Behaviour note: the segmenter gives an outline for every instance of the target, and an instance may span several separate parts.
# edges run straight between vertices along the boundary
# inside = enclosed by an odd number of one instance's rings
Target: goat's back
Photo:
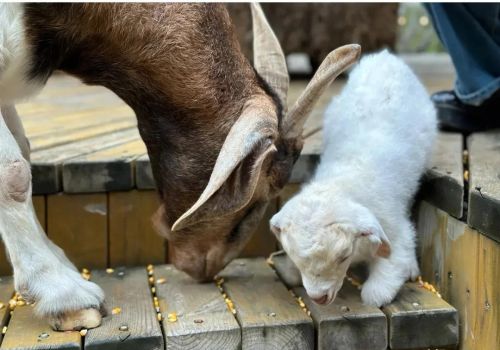
[[[375,195],[400,198],[407,200],[413,195],[430,153],[436,134],[437,123],[434,108],[425,89],[411,70],[403,61],[386,51],[380,53],[364,57],[351,73],[347,85],[339,96],[333,100],[325,115],[324,128],[325,144],[320,166],[316,178],[346,177],[356,184],[356,188],[365,194],[370,191]]]

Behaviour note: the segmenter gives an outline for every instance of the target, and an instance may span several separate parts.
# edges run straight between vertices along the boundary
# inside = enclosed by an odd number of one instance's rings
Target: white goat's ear
[[[207,186],[195,204],[178,219],[172,227],[172,231],[177,231],[192,225],[212,218],[230,215],[245,207],[252,198],[258,183],[261,174],[261,170],[270,160],[276,149],[274,142],[278,134],[277,117],[275,111],[257,100],[251,99],[244,107],[242,113],[228,134],[219,154]]]
[[[373,248],[373,255],[387,258],[391,255],[391,248],[390,243],[385,233],[381,227],[379,225],[366,229],[359,233],[360,236],[368,238]]]

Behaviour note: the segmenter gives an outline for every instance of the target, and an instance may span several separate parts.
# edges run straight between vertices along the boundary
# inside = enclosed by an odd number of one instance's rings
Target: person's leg
[[[438,34],[451,57],[457,73],[457,79],[455,91],[462,102],[473,105],[479,105],[487,99],[500,88],[500,4],[496,3],[486,4],[433,3],[426,5]]]
[[[500,119],[495,113],[500,106],[500,4],[447,4],[434,3],[425,5],[429,13],[437,33],[452,58],[457,74],[454,92],[440,92],[431,96],[437,108],[441,124],[446,128],[469,132],[496,127],[500,127]]]

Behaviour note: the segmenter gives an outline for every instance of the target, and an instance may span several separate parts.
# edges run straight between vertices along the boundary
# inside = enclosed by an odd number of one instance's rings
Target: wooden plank
[[[447,271],[447,286],[443,297],[452,305],[457,308],[459,313],[460,329],[460,343],[462,349],[478,349],[478,331],[476,326],[477,310],[476,300],[478,300],[478,271],[479,249],[479,233],[471,229],[466,224],[449,216],[446,233],[445,260],[444,270]]]
[[[4,337],[0,350],[43,350],[47,349],[62,350],[77,350],[81,349],[81,338],[80,333],[76,331],[68,332],[57,332],[52,330],[47,321],[35,317],[34,312],[31,306],[19,306],[15,308],[9,323],[7,332]]]
[[[93,138],[97,136],[104,135],[132,128],[136,126],[136,120],[118,120],[118,121],[102,125],[92,126],[76,129],[78,130],[70,131],[56,132],[47,137],[47,135],[30,139],[31,150],[34,152],[77,141]]]
[[[57,245],[63,249],[70,260],[79,268],[103,268],[107,266],[108,255],[107,218],[107,198],[105,194],[83,194],[77,195],[59,194],[47,196],[47,221],[48,235]]]
[[[81,156],[64,162],[62,167],[63,181],[63,188],[66,193],[80,193],[122,191],[129,190],[135,187],[134,172],[134,161],[137,157],[147,151],[143,141],[138,136],[137,139],[124,143],[120,145]]]
[[[84,349],[93,350],[107,350],[112,349],[129,350],[144,349],[157,350],[164,349],[164,345],[162,333],[152,301],[152,295],[148,280],[148,275],[145,268],[119,268],[110,273],[103,271],[92,271],[91,280],[101,286],[106,294],[106,308],[107,316],[103,318],[101,326],[97,328],[88,330],[84,340]],[[114,308],[120,308],[120,312],[112,313]]]
[[[446,237],[448,214],[425,201],[421,201],[418,205],[417,236],[418,234],[418,253],[420,260],[420,270],[424,280],[434,285],[441,294],[445,295],[447,286],[447,272],[444,268]]]
[[[59,192],[62,186],[61,173],[62,162],[73,158],[125,143],[138,138],[138,132],[136,128],[126,130],[82,141],[79,141],[42,151],[32,153],[31,157],[33,181],[33,194],[50,194]]]
[[[308,296],[304,288],[300,287],[294,289],[295,294],[301,297],[309,310],[314,321],[317,334],[317,350],[337,349],[341,350],[362,349],[382,350],[387,348],[388,340],[387,338],[388,330],[386,317],[382,311],[375,307],[367,306],[362,303],[359,290],[346,281],[333,302],[333,303],[327,306],[321,306],[314,303]]]
[[[167,241],[156,233],[151,224],[151,217],[158,208],[159,204],[158,196],[155,191],[134,191],[109,193],[109,260],[110,266],[134,266],[161,263],[166,263],[166,249]]]
[[[500,244],[483,235],[479,235],[479,251],[478,272],[477,276],[478,284],[478,290],[476,303],[477,317],[475,326],[477,341],[476,343],[477,349],[500,349],[500,331],[499,327],[500,323],[500,268]]]
[[[289,182],[292,183],[300,183],[308,181],[311,178],[315,171],[320,159],[320,155],[322,151],[323,135],[323,131],[319,130],[308,137],[304,140],[304,145],[303,149],[299,158],[295,164],[291,174]]]
[[[156,184],[153,175],[149,158],[148,154],[145,154],[139,157],[138,157],[135,163],[136,174],[136,187],[139,189],[156,189]]]
[[[280,281],[274,272],[266,263],[264,259],[238,259],[233,261],[219,274],[224,280],[223,288],[235,305],[237,319],[242,329],[242,349],[314,349],[314,333],[312,321],[299,306],[294,298]]]
[[[0,277],[0,301],[1,305],[0,310],[0,327],[3,329],[8,323],[10,319],[10,312],[9,301],[14,293],[13,281],[12,277]],[[0,332],[0,344],[4,336],[3,332]]]
[[[470,176],[468,219],[467,220],[468,224],[500,243],[500,135],[500,131],[487,132],[474,134],[468,137],[467,142],[469,154],[469,168]]]
[[[269,222],[271,218],[277,211],[277,200],[271,200],[264,215],[255,231],[247,244],[240,255],[242,257],[266,257],[277,249],[277,241],[275,237],[271,232],[269,226]]]
[[[163,327],[166,338],[167,349],[180,349],[184,350],[197,349],[217,350],[222,349],[241,349],[241,335],[239,326],[235,319],[228,309],[220,292],[215,284],[199,284],[184,273],[177,270],[171,265],[155,266],[154,272],[156,292],[159,299],[160,311],[164,316]],[[177,320],[171,323],[168,319],[168,314],[176,314]],[[159,283],[163,278],[166,283]]]
[[[418,285],[418,283],[407,283],[402,288],[393,302],[382,309],[386,315],[389,322],[389,347],[392,349],[407,349],[430,348],[454,346],[458,345],[459,335],[458,315],[457,310],[433,293]]]
[[[59,133],[76,131],[76,130],[125,120],[134,120],[135,118],[133,113],[127,105],[112,106],[106,106],[108,105],[95,108],[90,108],[80,111],[74,111],[70,112],[65,110],[49,110],[44,113],[40,113],[34,118],[30,118],[22,117],[23,125],[27,131],[27,135],[30,140],[32,139],[52,136],[56,130]]]
[[[463,215],[464,181],[463,171],[463,138],[461,134],[453,133],[439,133],[429,167],[424,177],[420,195],[424,199],[453,216],[460,219]]]
[[[272,254],[272,265],[280,278],[289,288],[293,288],[294,293],[302,298],[310,312],[314,322],[317,338],[316,342],[318,350],[327,349],[386,349],[388,344],[387,335],[387,320],[383,312],[378,308],[364,305],[361,300],[359,291],[346,281],[333,303],[327,306],[320,306],[314,303],[307,295],[302,285],[299,271],[284,252]]]

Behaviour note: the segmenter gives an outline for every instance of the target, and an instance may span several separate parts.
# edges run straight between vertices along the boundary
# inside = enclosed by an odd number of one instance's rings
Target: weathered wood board
[[[306,291],[301,287],[294,288],[294,292],[301,297],[309,310],[314,321],[317,335],[317,350],[323,350],[336,349],[340,350],[363,349],[382,350],[387,348],[388,342],[387,336],[388,332],[386,316],[379,308],[364,305],[361,300],[359,291],[354,287],[350,283],[346,282],[337,295],[333,303],[327,306],[321,306],[314,303],[307,295]]]
[[[48,349],[61,350],[81,350],[81,336],[78,331],[66,332],[57,332],[52,330],[47,321],[35,317],[33,308],[30,306],[17,306],[13,312],[12,316],[9,322],[7,331],[0,347],[1,350],[44,350]]]
[[[117,120],[119,121],[83,128],[72,131],[67,131],[60,133],[55,133],[48,137],[46,135],[30,139],[31,148],[33,152],[44,150],[69,143],[92,138],[97,136],[104,135],[136,127],[136,120]]]
[[[108,211],[106,194],[81,194],[75,195],[65,194],[47,195],[47,228],[49,238],[55,242],[58,246],[63,248],[69,259],[79,268],[104,268],[107,266],[108,254],[108,224],[107,219]]]
[[[461,218],[463,214],[464,186],[464,174],[462,158],[463,146],[463,135],[456,133],[439,133],[430,164],[428,169],[424,177],[420,195],[421,193],[422,198],[457,218]]]
[[[223,288],[234,304],[236,311],[236,317],[241,327],[242,349],[314,349],[314,333],[312,321],[299,306],[294,298],[263,259],[237,259],[230,263],[219,275],[224,279]]]
[[[386,315],[389,323],[389,347],[392,349],[403,349],[434,348],[456,346],[459,340],[459,335],[458,314],[456,309],[451,306],[442,299],[437,297],[431,292],[418,285],[418,283],[407,283],[403,287],[394,301],[390,304],[383,307],[382,309]]]
[[[155,179],[154,179],[148,154],[144,154],[137,158],[135,162],[135,167],[136,171],[135,175],[136,181],[136,187],[139,189],[155,189],[156,187]]]
[[[144,143],[138,136],[137,139],[119,145],[65,161],[62,168],[63,182],[63,188],[65,193],[80,193],[103,192],[132,190],[135,186],[134,171],[134,160],[146,151]]]
[[[107,316],[103,318],[101,326],[97,328],[88,330],[84,340],[84,349],[93,350],[133,350],[140,349],[157,350],[164,349],[163,337],[153,304],[151,291],[148,281],[148,272],[143,268],[116,268],[113,272],[99,271],[92,271],[91,280],[101,286],[106,294],[106,307]]]
[[[482,133],[472,134],[467,140],[469,155],[470,184],[469,189],[469,205],[467,223],[472,227],[500,243],[500,131],[491,131]]]
[[[2,329],[7,325],[10,318],[10,312],[9,301],[14,294],[14,290],[12,277],[1,277],[0,280],[0,326]],[[2,342],[3,336],[3,332],[0,332],[0,343]]]
[[[460,343],[462,349],[479,349],[478,344],[479,339],[476,321],[478,312],[477,305],[479,280],[478,282],[479,244],[480,235],[477,231],[470,229],[465,223],[448,216],[447,230],[443,233],[446,237],[444,269],[447,273],[446,286],[443,296],[450,304],[455,306],[459,312],[460,332]]]
[[[272,200],[269,204],[266,211],[259,224],[252,236],[240,255],[242,257],[250,257],[267,256],[276,250],[277,246],[277,241],[275,237],[270,230],[269,225],[269,221],[273,215],[277,212],[277,200]]]
[[[298,159],[293,168],[289,181],[291,183],[300,183],[308,181],[312,177],[318,164],[320,159],[320,155],[322,151],[323,135],[323,130],[319,130],[307,137],[304,141],[304,146],[302,150],[301,154]]]
[[[418,205],[417,240],[421,274],[425,280],[433,285],[444,295],[447,287],[447,271],[444,270],[445,251],[446,243],[446,235],[442,233],[447,231],[448,214],[425,201],[421,201]]]
[[[136,190],[124,192],[113,192],[108,194],[109,208],[108,214],[109,230],[109,262],[110,266],[135,266],[162,263],[166,263],[167,243],[166,239],[158,235],[152,227],[151,217],[160,205],[156,191],[138,191]]]
[[[378,308],[364,305],[361,300],[359,291],[346,281],[333,303],[327,306],[320,306],[314,303],[308,296],[302,285],[299,271],[284,252],[272,254],[271,262],[279,277],[289,288],[293,288],[294,293],[302,298],[310,312],[313,319],[316,331],[316,346],[317,350],[336,349],[386,349],[388,344],[388,328],[385,314]]]
[[[193,349],[220,350],[241,349],[241,337],[240,328],[236,320],[228,309],[220,291],[214,283],[208,283],[202,284],[198,283],[184,273],[177,270],[170,265],[155,266],[154,273],[156,293],[159,300],[160,310],[163,317],[163,326],[167,349],[173,349],[188,350]],[[172,318],[175,312],[176,320]]]
[[[477,312],[476,327],[477,349],[496,349],[500,348],[500,270],[500,244],[483,235],[479,235],[479,252],[478,271],[477,275],[478,285],[477,299],[475,306]]]
[[[132,128],[123,131],[115,132],[89,139],[78,141],[41,151],[32,153],[31,158],[33,182],[33,194],[50,194],[59,192],[62,188],[62,175],[61,168],[63,162],[73,158],[104,149],[115,146],[137,139],[138,133],[137,128]]]

